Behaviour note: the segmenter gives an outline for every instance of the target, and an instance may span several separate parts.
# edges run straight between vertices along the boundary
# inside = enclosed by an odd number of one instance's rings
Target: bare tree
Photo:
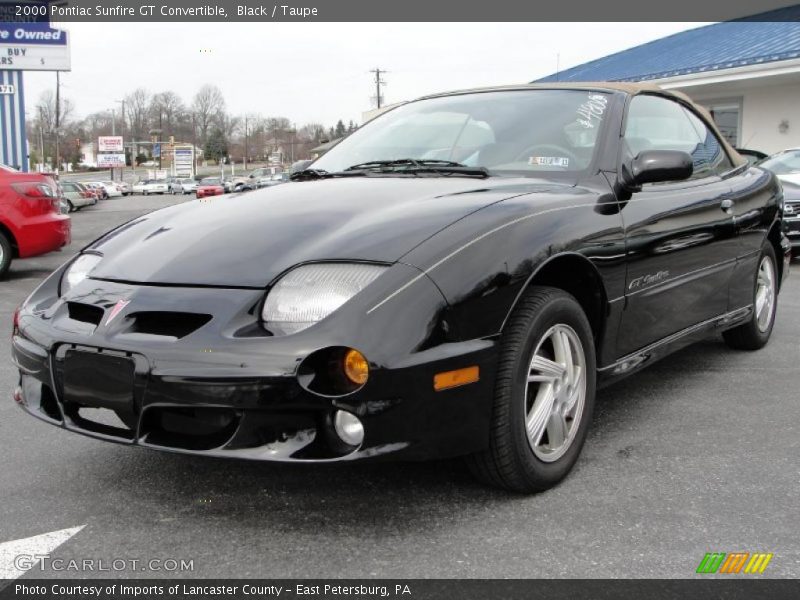
[[[224,97],[220,89],[216,85],[207,84],[202,86],[193,99],[192,108],[196,125],[200,133],[200,142],[203,146],[207,139],[209,130],[213,124],[219,126],[225,114],[225,102]]]
[[[151,122],[157,125],[167,135],[175,135],[180,122],[185,112],[185,107],[181,98],[174,91],[164,91],[153,95],[150,104],[150,112]]]
[[[44,131],[51,132],[55,130],[56,126],[56,115],[58,111],[56,105],[56,97],[53,91],[49,90],[45,90],[39,97],[39,101],[37,105],[38,117],[44,127]],[[61,98],[60,104],[59,127],[63,127],[70,122],[74,112],[74,106],[70,99],[65,98]]]
[[[126,116],[130,125],[130,130],[134,141],[141,141],[145,140],[149,129],[149,104],[150,94],[145,88],[138,88],[125,97]]]

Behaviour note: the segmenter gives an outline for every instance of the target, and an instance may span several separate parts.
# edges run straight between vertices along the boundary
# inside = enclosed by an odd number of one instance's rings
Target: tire
[[[742,350],[757,350],[765,346],[769,341],[774,324],[777,306],[778,280],[777,262],[774,249],[768,241],[763,246],[754,277],[754,287],[753,314],[747,322],[730,330],[723,332],[723,339],[732,348]],[[763,289],[765,301],[758,300]]]
[[[75,212],[76,209],[74,205],[71,201],[67,200],[68,208],[70,213]]]
[[[148,196],[149,194],[150,193],[146,190],[143,190],[143,194],[144,196]]]
[[[13,251],[11,242],[3,232],[0,232],[0,279],[2,279],[9,270],[12,259],[12,253]]]
[[[479,480],[490,485],[524,493],[540,492],[554,486],[568,474],[577,460],[586,437],[594,406],[596,365],[593,335],[588,319],[573,296],[556,288],[536,286],[527,291],[514,311],[501,337],[495,386],[489,448],[466,458],[470,469]],[[573,369],[564,368],[570,362],[564,350],[569,348]],[[550,438],[557,435],[564,443],[551,444]],[[567,419],[557,419],[556,410],[567,415]],[[539,381],[527,381],[532,373]],[[539,362],[538,367],[533,364],[534,354]],[[529,435],[529,423],[533,433]]]

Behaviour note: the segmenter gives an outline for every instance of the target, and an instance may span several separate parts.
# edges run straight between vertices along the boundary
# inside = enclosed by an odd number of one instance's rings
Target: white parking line
[[[7,542],[0,544],[0,579],[15,579],[21,576],[28,570],[37,565],[42,555],[48,555],[59,546],[71,538],[83,529],[86,525],[50,532],[27,538]]]

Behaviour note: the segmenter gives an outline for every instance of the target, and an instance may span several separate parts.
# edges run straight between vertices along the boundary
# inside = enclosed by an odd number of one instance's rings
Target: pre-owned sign
[[[0,69],[66,71],[70,70],[70,51],[68,35],[67,31],[52,29],[47,23],[0,23]]]

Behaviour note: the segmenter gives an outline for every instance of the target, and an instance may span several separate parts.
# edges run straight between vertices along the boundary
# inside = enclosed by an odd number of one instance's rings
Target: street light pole
[[[125,127],[125,100],[123,99],[121,100],[116,100],[113,102],[121,104],[121,134],[124,142]],[[121,171],[121,180],[124,175],[124,164]],[[132,165],[134,164],[133,150],[131,159]],[[124,143],[123,144],[123,157],[125,154]]]
[[[243,166],[245,172],[247,169],[248,141],[248,117],[249,116],[245,115],[244,120],[244,153]]]

